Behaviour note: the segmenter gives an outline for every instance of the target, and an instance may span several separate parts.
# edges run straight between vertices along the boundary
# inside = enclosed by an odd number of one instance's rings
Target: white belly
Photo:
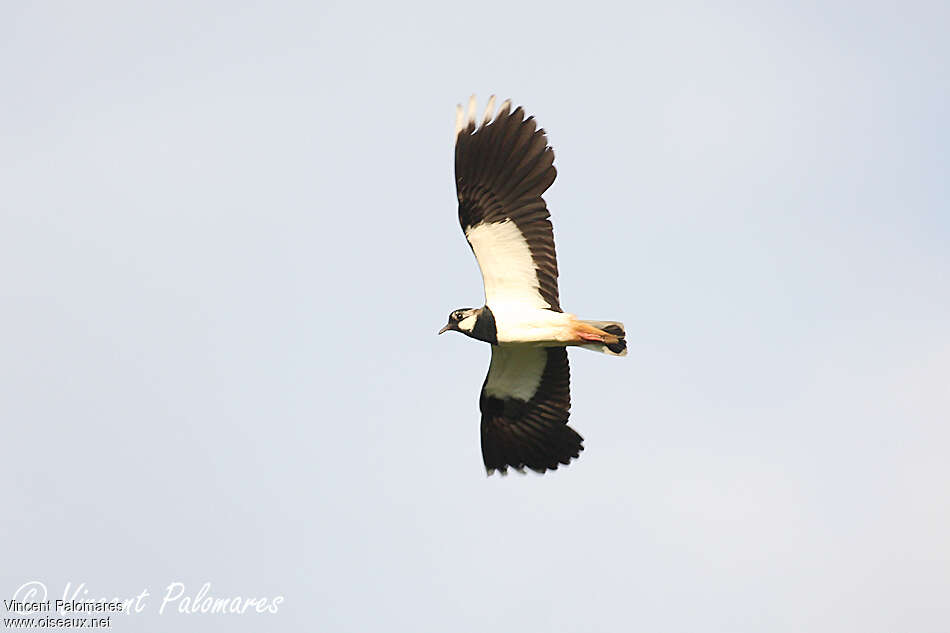
[[[573,340],[573,331],[571,326],[573,315],[530,307],[504,308],[489,305],[495,320],[498,341],[500,345],[525,343],[541,346],[549,346],[564,345]]]

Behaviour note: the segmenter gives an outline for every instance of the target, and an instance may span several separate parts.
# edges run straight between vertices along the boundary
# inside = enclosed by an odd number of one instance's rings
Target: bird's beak
[[[440,329],[438,333],[438,335],[440,335],[452,329],[450,324],[447,324],[447,325]]]

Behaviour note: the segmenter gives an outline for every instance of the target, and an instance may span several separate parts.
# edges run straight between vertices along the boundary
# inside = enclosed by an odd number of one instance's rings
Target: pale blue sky
[[[0,14],[0,418],[2,422],[0,595],[8,599],[22,582],[38,578],[60,595],[66,582],[86,582],[92,597],[155,595],[145,614],[121,617],[115,631],[506,631],[945,632],[950,615],[950,213],[947,202],[950,18],[946,3],[594,3],[426,3],[5,3]],[[482,305],[481,280],[456,221],[451,144],[455,105],[473,93],[513,98],[548,129],[560,177],[547,194],[559,250],[562,305],[585,318],[624,320],[632,352],[624,360],[573,350],[573,425],[586,439],[581,460],[553,474],[485,478],[479,450],[477,399],[489,358],[488,348],[458,335],[435,337],[451,308]],[[216,596],[286,596],[276,616],[156,615],[162,589],[176,580],[195,593],[206,580]]]

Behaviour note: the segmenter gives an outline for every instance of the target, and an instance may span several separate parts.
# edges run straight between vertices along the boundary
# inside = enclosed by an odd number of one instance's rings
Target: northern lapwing
[[[492,345],[491,363],[480,394],[482,456],[489,476],[496,470],[505,475],[509,466],[523,472],[526,467],[541,473],[577,458],[583,449],[583,438],[567,424],[570,406],[570,373],[566,346],[577,346],[621,357],[627,353],[624,324],[618,322],[581,320],[561,310],[557,282],[558,270],[550,215],[542,195],[555,180],[554,153],[543,130],[519,107],[512,111],[510,101],[505,101],[494,116],[494,96],[490,100],[479,125],[476,121],[476,103],[473,95],[466,111],[458,105],[455,142],[455,171],[460,224],[481,269],[486,300],[484,307],[453,310],[439,335],[451,329]]]

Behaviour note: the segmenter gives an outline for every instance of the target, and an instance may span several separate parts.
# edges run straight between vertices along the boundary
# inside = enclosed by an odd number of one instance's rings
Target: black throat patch
[[[486,304],[481,310],[476,319],[475,325],[470,336],[479,340],[487,342],[494,345],[498,344],[495,319],[492,312]]]

